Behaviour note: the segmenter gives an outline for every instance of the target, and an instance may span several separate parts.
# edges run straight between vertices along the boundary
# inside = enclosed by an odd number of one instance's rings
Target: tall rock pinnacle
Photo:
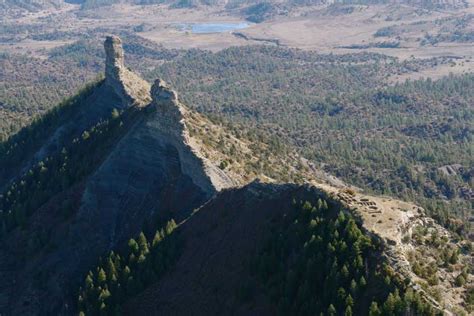
[[[120,97],[123,100],[124,106],[145,106],[151,101],[150,92],[150,85],[136,74],[126,68],[124,61],[124,53],[121,39],[118,37],[113,35],[111,36],[107,36],[104,45],[106,55],[105,74],[105,83],[113,89]]]
[[[112,80],[117,78],[119,73],[124,67],[124,54],[122,44],[122,42],[120,38],[116,36],[107,36],[104,45],[106,56],[106,69],[105,67],[106,80]]]

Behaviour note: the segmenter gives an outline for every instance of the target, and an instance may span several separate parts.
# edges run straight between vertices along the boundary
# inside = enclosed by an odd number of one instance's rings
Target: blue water
[[[249,26],[247,23],[204,23],[202,24],[180,24],[179,26],[181,30],[186,31],[190,31],[193,33],[198,34],[215,33],[219,33],[243,29]]]

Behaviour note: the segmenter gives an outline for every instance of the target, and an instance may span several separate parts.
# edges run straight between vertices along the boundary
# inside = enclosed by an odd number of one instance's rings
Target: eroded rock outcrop
[[[190,113],[189,109],[179,102],[177,93],[173,90],[161,79],[157,79],[153,85],[151,91],[152,98],[151,111],[155,111],[155,118],[149,122],[156,126],[161,132],[165,134],[178,150],[180,155],[183,172],[191,177],[196,184],[203,186],[210,180],[213,189],[219,191],[225,188],[236,186],[237,183],[230,178],[225,172],[204,156],[198,143],[191,137],[186,124],[186,117],[189,117]],[[202,178],[201,171],[204,171],[206,179]]]
[[[131,106],[145,106],[151,101],[150,96],[150,84],[144,80],[130,70],[126,68],[124,61],[124,53],[121,39],[116,36],[108,36],[104,42],[104,46],[106,55],[105,74],[105,80],[106,84],[113,88],[116,93],[122,98],[123,102]]]

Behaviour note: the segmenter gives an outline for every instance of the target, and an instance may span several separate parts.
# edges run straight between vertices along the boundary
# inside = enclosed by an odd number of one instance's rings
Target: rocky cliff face
[[[170,89],[163,80],[159,79],[154,82],[151,92],[153,101],[151,105],[151,111],[156,111],[154,117],[149,120],[149,124],[153,125],[166,135],[168,139],[174,143],[180,154],[183,171],[194,179],[196,183],[201,183],[205,186],[202,180],[202,176],[195,174],[203,169],[207,179],[215,190],[219,191],[225,188],[236,186],[238,183],[230,177],[215,164],[204,156],[195,140],[191,137],[186,123],[186,119],[189,115],[189,109],[179,102],[177,94],[174,90]]]

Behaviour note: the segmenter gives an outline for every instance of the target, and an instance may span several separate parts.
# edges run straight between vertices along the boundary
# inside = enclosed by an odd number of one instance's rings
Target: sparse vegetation
[[[447,298],[446,294],[442,295],[444,288],[455,287],[459,287],[462,294],[468,296],[467,290],[471,285],[472,277],[469,273],[469,259],[460,255],[461,250],[459,246],[452,242],[445,236],[440,236],[436,227],[427,225],[423,226],[414,226],[411,242],[414,247],[408,254],[407,258],[411,266],[411,270],[419,279],[417,283],[421,285],[423,289],[432,295],[438,302],[443,303],[443,300]]]

